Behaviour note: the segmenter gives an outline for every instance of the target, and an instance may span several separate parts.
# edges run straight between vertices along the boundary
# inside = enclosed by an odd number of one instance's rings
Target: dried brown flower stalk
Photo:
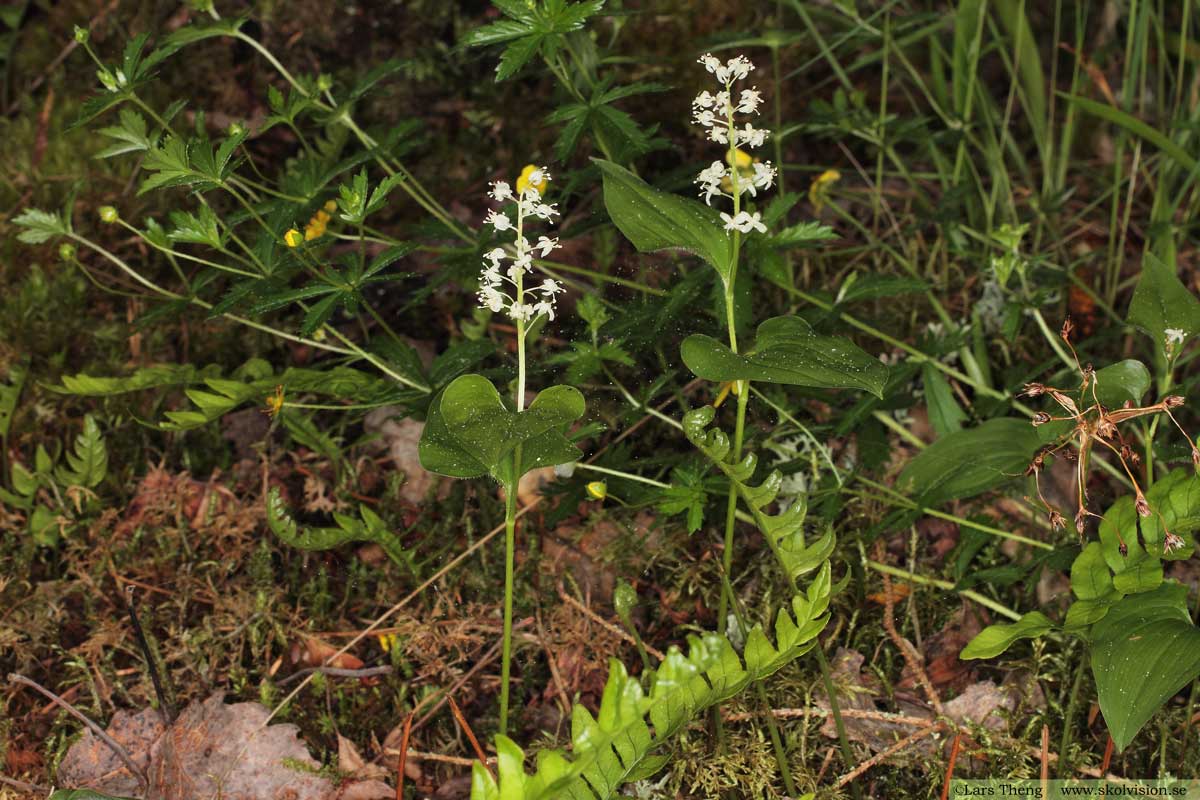
[[[1101,405],[1096,394],[1096,374],[1091,364],[1081,366],[1070,338],[1074,328],[1068,317],[1059,334],[1070,350],[1081,377],[1077,402],[1064,390],[1038,383],[1027,383],[1022,394],[1027,397],[1050,396],[1066,414],[1062,417],[1039,411],[1032,417],[1034,427],[1057,421],[1070,421],[1074,423],[1072,430],[1038,452],[1024,473],[1034,477],[1039,499],[1048,511],[1049,520],[1054,528],[1065,527],[1065,517],[1048,502],[1042,492],[1039,475],[1048,456],[1057,454],[1076,463],[1077,505],[1074,521],[1077,532],[1083,538],[1087,517],[1099,516],[1087,508],[1086,480],[1092,451],[1098,446],[1112,452],[1134,488],[1138,530],[1140,536],[1140,518],[1157,514],[1164,530],[1163,549],[1167,552],[1183,546],[1183,539],[1169,531],[1161,514],[1151,507],[1131,467],[1140,464],[1139,456],[1124,438],[1118,427],[1120,423],[1148,415],[1164,413],[1188,440],[1194,465],[1200,470],[1200,451],[1170,411],[1185,404],[1183,396],[1171,395],[1152,405],[1134,406],[1130,400],[1120,409],[1110,410]],[[1129,551],[1118,529],[1117,534],[1123,556]],[[1089,390],[1092,404],[1086,407]]]

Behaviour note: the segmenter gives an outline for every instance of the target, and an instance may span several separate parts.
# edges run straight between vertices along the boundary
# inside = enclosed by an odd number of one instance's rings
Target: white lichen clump
[[[480,275],[479,303],[494,313],[505,313],[515,322],[524,324],[534,322],[542,315],[553,321],[555,315],[556,295],[564,291],[560,283],[550,278],[544,278],[538,285],[533,278],[535,254],[543,259],[560,246],[557,239],[541,235],[534,244],[525,235],[525,224],[531,217],[550,222],[558,213],[554,205],[542,202],[542,193],[538,186],[544,186],[551,179],[547,169],[542,166],[520,182],[516,194],[506,181],[493,182],[489,196],[498,202],[516,201],[515,220],[504,210],[490,212],[484,222],[501,231],[515,230],[514,254],[501,247],[496,247],[484,255],[484,268]]]

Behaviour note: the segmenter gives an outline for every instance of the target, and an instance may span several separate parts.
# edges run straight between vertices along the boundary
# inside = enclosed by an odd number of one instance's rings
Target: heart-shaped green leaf
[[[1040,612],[1035,611],[1025,614],[1015,623],[990,625],[980,632],[959,654],[959,658],[964,660],[992,658],[1002,653],[1018,640],[1025,638],[1035,638],[1053,629],[1054,625],[1050,619]]]
[[[1134,359],[1126,359],[1098,370],[1095,375],[1096,387],[1096,399],[1107,408],[1120,408],[1127,400],[1138,405],[1151,386],[1151,374],[1142,362]]]
[[[1006,417],[988,420],[977,427],[953,432],[943,436],[911,460],[901,474],[897,483],[928,506],[935,506],[946,501],[974,496],[1020,476],[1041,444],[1037,431],[1027,420]]]
[[[641,253],[673,248],[683,249],[700,257],[714,267],[725,283],[729,283],[733,262],[732,243],[716,211],[696,201],[656,189],[619,165],[602,159],[592,159],[603,175],[603,191],[605,204],[612,221]]]
[[[1187,588],[1169,581],[1153,591],[1129,596],[1113,606],[1107,615],[1092,628],[1092,667],[1096,682],[1099,704],[1116,747],[1121,752],[1138,731],[1166,701],[1200,674],[1200,629],[1192,623],[1187,608]]]
[[[734,353],[728,346],[709,336],[697,334],[687,337],[681,345],[681,358],[695,375],[706,380],[721,382],[725,381],[746,380],[821,388],[841,388],[862,389],[882,398],[889,371],[881,362],[842,337],[818,336],[804,319],[789,316],[768,319],[759,326],[753,348],[745,354]]]
[[[1200,302],[1178,278],[1175,269],[1149,252],[1143,260],[1143,270],[1131,300],[1127,320],[1151,337],[1159,351],[1165,353],[1167,342],[1166,330],[1181,331],[1187,337],[1200,332]]]
[[[526,410],[519,413],[509,410],[490,381],[480,375],[470,374],[453,380],[430,407],[419,448],[421,465],[429,471],[453,477],[470,478],[489,473],[506,484],[514,478],[511,455],[518,446],[522,447],[519,475],[535,468],[568,462],[579,457],[580,451],[564,437],[564,428],[584,414],[585,406],[582,394],[572,387],[556,386],[542,391]]]

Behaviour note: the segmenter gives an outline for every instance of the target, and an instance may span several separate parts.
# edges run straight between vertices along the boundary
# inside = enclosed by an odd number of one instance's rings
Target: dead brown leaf
[[[221,692],[204,701],[190,704],[167,730],[156,710],[147,709],[137,714],[118,712],[107,732],[129,751],[135,763],[145,768],[150,784],[144,796],[148,800],[207,800],[218,797],[222,800],[382,800],[393,795],[391,788],[376,780],[348,780],[338,784],[316,773],[321,765],[311,756],[293,724],[266,725],[270,712],[259,703],[224,704]],[[58,771],[59,785],[68,788],[87,788],[112,794],[132,794],[140,791],[140,783],[93,733],[87,731],[68,751]]]

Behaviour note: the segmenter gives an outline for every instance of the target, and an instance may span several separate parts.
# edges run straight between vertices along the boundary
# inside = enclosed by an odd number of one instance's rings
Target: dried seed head
[[[1036,427],[1047,423],[1051,421],[1051,415],[1045,412],[1036,412],[1033,416],[1031,422]]]
[[[1139,516],[1144,518],[1150,516],[1151,510],[1149,505],[1144,495],[1139,491],[1136,496],[1135,501],[1135,507]]]
[[[1076,529],[1078,534],[1082,537],[1085,531],[1087,512],[1085,508],[1080,507],[1076,513],[1074,519]]]
[[[1175,395],[1171,395],[1164,398],[1163,403],[1167,408],[1175,408],[1180,407],[1185,404],[1185,399],[1181,396]]]
[[[1177,549],[1181,549],[1185,543],[1182,538],[1170,532],[1166,532],[1163,543],[1163,547],[1164,553],[1170,553]]]
[[[1065,520],[1062,514],[1058,510],[1051,509],[1048,516],[1053,530],[1056,530],[1061,528],[1065,528]]]
[[[1064,321],[1060,333],[1061,337],[1066,341],[1070,342],[1070,338],[1075,328],[1073,323],[1068,316]]]
[[[1045,393],[1046,389],[1044,384],[1033,382],[1025,384],[1022,394],[1023,395],[1031,398],[1040,396]]]

